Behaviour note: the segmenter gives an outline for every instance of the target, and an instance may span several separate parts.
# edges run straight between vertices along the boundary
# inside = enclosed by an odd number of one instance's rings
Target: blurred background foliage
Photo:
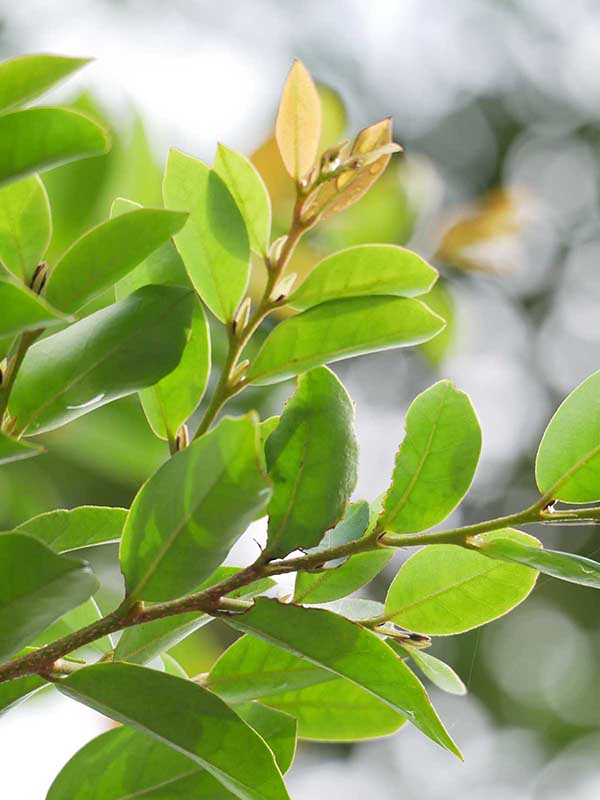
[[[442,275],[427,301],[450,322],[444,334],[416,350],[383,353],[335,365],[356,403],[361,455],[359,497],[373,498],[386,487],[409,401],[442,375],[470,393],[484,428],[484,451],[476,482],[465,504],[447,524],[466,523],[520,509],[534,497],[533,458],[544,424],[565,394],[600,365],[600,211],[597,199],[600,152],[600,5],[594,0],[455,0],[402,0],[278,3],[274,0],[220,1],[99,0],[48,2],[29,0],[18,5],[0,2],[0,57],[42,50],[96,56],[98,61],[50,99],[75,105],[109,123],[115,135],[112,153],[54,170],[44,176],[54,216],[51,264],[88,226],[107,218],[112,200],[120,195],[150,206],[161,204],[161,173],[168,145],[176,146],[211,161],[217,139],[250,155],[270,189],[274,206],[274,236],[287,228],[292,196],[270,131],[280,89],[292,57],[301,57],[319,81],[325,110],[324,147],[380,118],[393,114],[395,138],[406,149],[362,202],[313,231],[300,248],[290,269],[303,275],[327,252],[372,240],[406,245],[433,262]],[[434,651],[453,664],[470,687],[468,698],[435,697],[467,760],[463,767],[408,730],[391,739],[354,747],[303,747],[291,780],[293,797],[507,798],[596,798],[600,790],[599,595],[592,590],[545,580],[521,609],[481,630],[434,643]],[[166,446],[152,436],[137,400],[129,398],[97,411],[43,438],[48,454],[0,470],[0,524],[6,528],[44,510],[90,503],[128,506],[139,485],[167,455]],[[177,647],[177,655],[192,672],[203,672],[226,643],[226,632],[215,623]],[[600,553],[600,540],[591,528],[545,528],[544,543],[588,555]],[[236,403],[258,407],[264,417],[276,412],[292,387],[248,392]],[[26,705],[6,721],[0,742],[7,753],[28,713]],[[238,563],[255,555],[258,527],[230,558]],[[400,554],[369,592],[376,599],[404,556]],[[222,358],[223,338],[213,325],[214,361]],[[97,565],[117,587],[114,564]],[[45,786],[61,762],[52,758]],[[264,278],[257,264],[255,291]],[[93,309],[113,300],[107,295]]]

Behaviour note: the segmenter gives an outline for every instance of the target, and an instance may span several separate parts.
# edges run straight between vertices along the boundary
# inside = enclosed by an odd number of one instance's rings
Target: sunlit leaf
[[[116,304],[90,315],[66,329],[35,344],[29,351],[17,376],[9,407],[18,429],[29,434],[38,433],[58,427],[118,398],[123,397],[155,383],[175,368],[181,357],[191,316],[194,300],[191,290],[176,287],[147,286]]]
[[[59,311],[49,305],[45,300],[23,285],[19,285],[11,279],[0,278],[0,337],[11,337],[22,332],[60,325],[64,325],[68,318]]]
[[[271,207],[269,195],[263,181],[258,172],[251,162],[240,154],[220,144],[218,148],[213,167],[215,171],[223,180],[235,200],[244,220],[248,234],[251,249],[258,254],[264,256],[269,248],[271,225]]]
[[[415,664],[421,671],[435,686],[448,693],[458,695],[463,695],[468,692],[463,682],[453,669],[446,663],[426,652],[420,649],[407,645],[402,645],[397,640],[391,639],[386,640],[392,648],[401,654],[408,654]]]
[[[405,562],[389,588],[385,606],[386,616],[402,627],[424,634],[443,635],[460,633],[491,621],[508,612],[528,596],[536,582],[537,571],[518,564],[508,564],[489,559],[477,552],[455,545],[428,545],[418,551]],[[539,546],[537,539],[519,531],[506,529],[481,535],[481,541],[492,542],[499,538],[509,538],[524,544]]]
[[[0,116],[0,185],[22,178],[30,174],[76,160],[106,153],[110,146],[110,140],[106,131],[90,118],[75,111],[64,108],[40,107],[10,113]]]
[[[354,409],[345,389],[335,375],[324,366],[312,370],[299,378],[297,391],[287,404],[276,429],[269,437],[265,448],[268,471],[273,481],[274,491],[268,508],[269,518],[267,551],[271,557],[283,557],[295,549],[313,547],[319,542],[325,531],[337,523],[356,484],[358,448],[354,432]]]
[[[564,400],[550,421],[540,444],[536,461],[536,477],[541,493],[551,493],[552,498],[571,503],[585,503],[600,500],[600,370],[587,378]]]
[[[321,132],[322,119],[321,102],[315,85],[307,69],[301,61],[295,60],[284,85],[276,122],[276,137],[280,153],[289,175],[298,182],[313,168],[317,155]]]
[[[48,54],[32,54],[11,59],[0,63],[0,110],[4,111],[13,107],[27,102],[41,95],[54,85],[90,62],[90,58],[77,58]]]
[[[406,249],[392,245],[373,244],[356,246],[337,252],[321,261],[313,270],[303,284],[290,295],[286,302],[293,308],[304,309],[326,301],[346,297],[381,295],[391,295],[409,297],[420,295],[430,290],[437,277],[437,271],[417,255]]]
[[[462,500],[473,480],[481,448],[481,429],[469,398],[449,381],[440,381],[418,396],[409,408],[406,419],[406,434],[397,455],[391,485],[385,498],[379,525],[381,529],[399,533],[418,532],[432,527],[447,517]]]
[[[355,683],[404,716],[434,741],[460,757],[460,752],[440,721],[419,681],[385,643],[369,630],[329,611],[295,606],[264,598],[257,598],[252,608],[242,614],[231,615],[226,621],[235,628],[262,638],[288,650],[292,653]]]
[[[271,493],[267,476],[262,467],[256,422],[252,414],[241,418],[226,418],[215,428],[178,453],[159,469],[144,485],[134,500],[126,523],[121,545],[121,559],[128,595],[137,599],[160,601],[171,599],[191,591],[220,565],[235,542],[268,501]]]
[[[33,274],[45,254],[50,241],[52,227],[49,202],[45,188],[39,176],[34,175],[0,188],[0,260],[8,270],[28,285]]]
[[[435,336],[444,326],[444,321],[417,300],[380,296],[351,298],[326,302],[282,322],[270,333],[249,370],[248,382],[263,385],[281,381],[319,365],[370,352],[418,344]]]
[[[224,322],[230,322],[245,293],[249,276],[249,243],[244,221],[234,199],[224,182],[215,171],[210,169],[200,161],[177,150],[171,149],[168,157],[163,188],[165,204],[168,208],[189,213],[189,218],[183,228],[175,237],[176,246],[184,262],[191,280],[202,299],[217,318]]]
[[[40,454],[44,452],[44,448],[21,440],[15,439],[0,431],[0,465],[32,457]]]
[[[142,208],[113,218],[96,226],[82,236],[62,257],[51,272],[46,289],[47,300],[66,312],[75,312],[105,289],[109,288],[181,229],[187,218],[185,214],[157,209]]]

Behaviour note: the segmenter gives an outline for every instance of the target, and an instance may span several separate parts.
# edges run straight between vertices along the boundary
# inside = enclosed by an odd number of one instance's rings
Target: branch
[[[56,662],[83,646],[114,632],[158,619],[191,612],[201,612],[217,617],[227,613],[243,611],[247,606],[226,596],[233,591],[248,585],[261,578],[296,572],[320,570],[330,561],[383,547],[402,547],[446,543],[466,545],[468,537],[510,526],[535,523],[544,524],[550,519],[555,523],[576,521],[582,524],[596,524],[600,519],[600,508],[557,511],[546,511],[538,502],[522,512],[450,530],[430,533],[395,535],[376,530],[363,538],[317,552],[290,559],[268,561],[262,553],[253,564],[226,579],[198,593],[147,607],[140,603],[132,605],[127,598],[118,609],[99,620],[46,646],[0,665],[0,683],[26,675],[38,674],[45,675],[57,673]]]

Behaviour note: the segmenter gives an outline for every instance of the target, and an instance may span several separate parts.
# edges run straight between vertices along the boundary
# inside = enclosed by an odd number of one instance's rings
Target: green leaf
[[[189,212],[189,219],[183,228],[175,237],[175,243],[198,294],[217,318],[224,323],[232,321],[236,310],[245,293],[249,277],[249,243],[244,221],[234,199],[222,179],[199,160],[173,149],[169,152],[163,188],[165,205],[175,210]]]
[[[19,285],[11,279],[4,279],[0,276],[0,337],[8,337],[27,331],[31,331],[41,328],[63,325],[68,318],[48,304],[45,300],[23,285]]]
[[[144,664],[175,645],[199,628],[213,621],[214,617],[198,612],[189,612],[155,620],[125,629],[117,645],[114,659],[133,663]],[[250,598],[262,593],[276,583],[271,579],[261,579],[228,594],[227,597],[240,598]],[[232,567],[220,567],[194,591],[199,592],[237,573],[240,569]]]
[[[418,396],[409,409],[406,419],[406,435],[398,451],[391,485],[385,498],[383,511],[378,524],[380,529],[400,533],[415,533],[432,527],[447,517],[461,501],[472,483],[481,450],[481,429],[469,398],[449,381],[440,381]]]
[[[188,757],[132,728],[122,727],[112,729],[88,743],[68,762],[54,781],[46,800],[130,800],[137,795],[149,800],[229,800],[235,796],[209,773]],[[295,721],[285,714],[258,704],[248,704],[235,710],[265,739],[277,758],[281,771],[286,771],[293,753],[292,729],[295,735]]]
[[[181,665],[168,653],[163,653],[160,657],[166,673],[174,676],[187,679],[189,677]]]
[[[281,156],[288,174],[298,182],[311,170],[317,157],[322,125],[322,114],[321,101],[316,87],[309,72],[301,61],[295,60],[284,85],[276,122],[276,139]]]
[[[333,673],[315,665],[265,641],[247,635],[240,638],[223,653],[215,663],[206,679],[206,686],[221,697],[227,702],[238,703],[292,691],[337,679]]]
[[[190,290],[176,287],[147,286],[116,304],[94,313],[64,330],[37,343],[29,350],[16,379],[9,406],[11,414],[17,421],[17,429],[29,434],[40,433],[60,426],[114,400],[154,384],[177,366],[184,347],[195,298]]]
[[[282,773],[287,772],[293,762],[296,746],[297,723],[293,716],[283,711],[256,702],[252,702],[237,706],[235,710],[245,722],[260,734],[267,743],[274,754],[278,767]]]
[[[238,797],[247,800],[280,800],[289,797],[272,753],[261,737],[218,697],[193,682],[139,666],[115,662],[111,664],[98,664],[80,670],[57,683],[57,688],[65,694],[120,722],[131,725],[183,753],[209,772]],[[148,703],[148,697],[154,698],[156,702]]]
[[[225,620],[232,626],[245,632],[250,632],[355,683],[404,716],[434,741],[460,757],[460,752],[443,726],[420,683],[403,662],[376,634],[357,624],[326,610],[299,607],[259,597],[247,612],[230,616]]]
[[[272,416],[260,422],[259,427],[260,435],[262,444],[264,449],[267,440],[271,434],[276,429],[278,425],[280,420],[280,416]]]
[[[359,297],[326,302],[280,323],[267,337],[248,373],[248,382],[260,385],[265,385],[284,380],[318,365],[370,352],[418,344],[436,335],[444,326],[444,321],[418,300],[390,297]]]
[[[330,300],[350,297],[380,295],[392,295],[404,297],[413,297],[429,291],[437,279],[437,271],[416,254],[404,248],[387,244],[369,244],[351,247],[331,255],[317,265],[298,289],[293,292],[285,302],[293,308],[305,309]]]
[[[208,772],[185,755],[138,731],[127,727],[119,727],[108,731],[94,739],[77,752],[63,768],[50,787],[46,800],[133,800],[136,796],[148,800],[227,800],[236,797]]]
[[[82,506],[70,510],[60,509],[38,515],[19,525],[17,529],[35,538],[57,553],[65,552],[77,549],[119,540],[128,514],[127,509],[96,506]]]
[[[402,645],[393,640],[387,640],[392,648],[401,654],[408,654],[413,661],[425,676],[436,686],[440,689],[448,693],[458,695],[464,695],[468,692],[461,679],[449,665],[439,659],[420,649],[407,645]]]
[[[0,684],[0,717],[5,713],[33,695],[44,687],[48,685],[46,680],[36,675],[17,678]]]
[[[342,598],[370,582],[386,565],[393,556],[393,552],[389,548],[380,550],[356,554],[339,565],[324,567],[321,571],[312,573],[302,572],[297,574],[295,585],[294,602],[318,604]],[[326,534],[319,547],[312,552],[340,545],[361,538],[369,524],[369,505],[364,501],[349,506],[344,519],[331,531]]]
[[[551,499],[572,503],[582,503],[593,502],[600,499],[600,370],[582,382],[562,403],[552,418],[542,438],[536,458],[536,476],[538,487],[543,494],[551,495]]]
[[[373,600],[363,598],[351,597],[347,597],[324,604],[322,607],[339,615],[353,621],[361,621],[380,616],[384,613],[384,608],[383,604]]]
[[[540,572],[565,581],[600,589],[600,564],[588,558],[579,555],[532,547],[514,540],[498,538],[488,542],[479,543],[478,537],[473,537],[472,544],[479,546],[480,552],[493,558],[525,565]]]
[[[39,455],[44,452],[44,448],[30,443],[12,438],[0,431],[0,465]]]
[[[47,54],[32,54],[11,59],[0,63],[0,110],[6,110],[34,99],[71,74],[89,63],[92,59],[86,58],[77,58]]]
[[[0,660],[6,659],[29,643],[40,633],[71,609],[77,607],[90,597],[98,589],[98,583],[87,562],[57,555],[31,537],[20,533],[0,534]]]
[[[381,737],[395,732],[406,722],[405,718],[381,701],[360,687],[345,680],[338,678],[323,684],[264,698],[263,703],[290,714],[298,720],[298,734],[301,738],[320,741],[355,741]]]
[[[155,601],[169,600],[191,591],[220,565],[235,542],[268,501],[271,493],[268,479],[262,468],[257,423],[252,414],[241,418],[225,418],[216,428],[176,454],[147,481],[134,499],[125,527],[121,544],[121,561],[128,594],[131,598]]]
[[[90,118],[76,111],[64,108],[40,107],[11,113],[0,116],[0,185],[25,177],[29,174],[87,157],[101,155],[107,152],[110,146],[110,139],[107,132]]]
[[[115,288],[116,299],[120,300],[143,286],[151,284],[160,284],[186,286],[190,286],[191,284],[182,260],[178,253],[171,239],[150,254],[139,264],[116,283]],[[123,198],[116,198],[112,205],[111,216],[115,217],[143,207],[139,204]]]
[[[158,438],[174,441],[179,427],[189,419],[203,398],[209,380],[211,362],[210,331],[206,315],[201,304],[195,302],[187,341],[179,364],[173,371],[152,387],[141,391],[140,398],[144,411],[153,432]]]
[[[532,590],[537,578],[537,572],[522,565],[496,562],[474,551],[455,545],[430,545],[419,550],[406,561],[389,588],[385,606],[386,614],[391,620],[409,630],[424,634],[443,635],[461,633],[489,622],[505,614],[525,599]],[[481,541],[492,542],[499,538],[509,538],[521,543],[540,546],[536,539],[520,531],[506,529],[485,534],[480,537]]]
[[[237,204],[245,223],[249,238],[249,243],[252,250],[260,256],[265,256],[269,247],[271,228],[271,203],[265,184],[254,166],[247,158],[219,143],[213,169],[223,180]]]
[[[347,502],[356,484],[358,447],[354,431],[354,408],[346,390],[336,376],[327,367],[319,367],[299,377],[296,392],[286,405],[277,429],[269,436],[265,449],[268,470],[273,482],[274,490],[268,509],[269,516],[267,552],[271,558],[282,558],[294,550],[313,547],[318,544],[326,530],[334,526],[342,516]]]
[[[88,302],[115,283],[180,230],[188,217],[184,214],[160,209],[142,208],[119,216],[102,223],[88,231],[71,246],[54,267],[50,275],[46,290],[48,301],[65,311],[73,313],[78,311]]]
[[[49,201],[44,185],[38,175],[34,175],[0,188],[0,260],[8,270],[28,285],[35,270],[45,254],[50,242],[52,228]]]

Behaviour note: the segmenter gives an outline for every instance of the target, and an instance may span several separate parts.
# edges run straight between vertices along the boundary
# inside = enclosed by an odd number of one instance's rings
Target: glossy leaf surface
[[[248,373],[248,382],[263,385],[284,380],[318,365],[374,351],[418,344],[435,336],[444,326],[444,321],[417,300],[381,296],[375,297],[360,297],[329,301],[282,322],[267,337]]]
[[[354,431],[354,408],[346,391],[336,376],[327,367],[319,367],[299,377],[296,392],[286,405],[277,428],[268,438],[265,449],[268,470],[274,487],[268,510],[269,516],[267,551],[271,557],[280,558],[297,549],[313,547],[318,544],[326,530],[334,526],[342,516],[347,502],[356,484],[358,447]]]
[[[49,202],[45,188],[39,176],[34,175],[0,188],[0,260],[8,270],[28,285],[36,268],[45,254],[49,244],[52,230]]]
[[[194,301],[191,291],[183,288],[147,286],[116,304],[90,315],[66,329],[35,344],[29,351],[20,370],[11,396],[10,411],[17,421],[18,429],[28,434],[39,433],[58,427],[107,403],[155,383],[177,366],[185,344]]]
[[[92,59],[84,58],[77,58],[48,54],[32,54],[14,58],[0,63],[0,110],[4,111],[34,99],[68,76],[86,65]]]

